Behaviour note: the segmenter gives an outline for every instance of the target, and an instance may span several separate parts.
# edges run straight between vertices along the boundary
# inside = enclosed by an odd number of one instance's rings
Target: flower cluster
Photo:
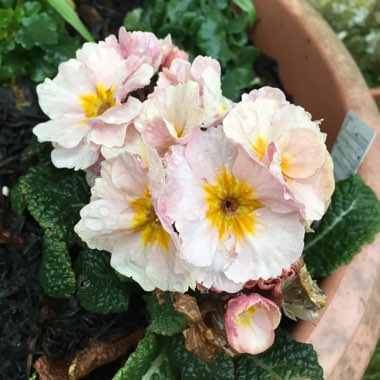
[[[187,54],[171,43],[170,37],[160,40],[150,32],[128,32],[122,27],[118,39],[114,35],[99,43],[86,43],[73,59],[60,65],[58,75],[52,80],[47,80],[37,88],[41,107],[51,120],[36,126],[34,132],[40,141],[53,142],[52,161],[55,166],[86,170],[92,194],[90,203],[81,210],[81,218],[74,231],[91,247],[111,252],[111,266],[120,273],[134,279],[146,291],[158,289],[185,293],[189,288],[240,294],[229,299],[226,305],[225,323],[228,342],[236,352],[259,353],[271,345],[281,314],[278,304],[256,293],[250,285],[278,278],[302,256],[304,232],[313,220],[319,220],[327,209],[333,189],[332,162],[325,145],[325,136],[303,108],[289,103],[280,90],[267,87],[243,95],[240,102],[234,103],[223,96],[221,89],[221,67],[215,59],[199,56],[189,63]]]

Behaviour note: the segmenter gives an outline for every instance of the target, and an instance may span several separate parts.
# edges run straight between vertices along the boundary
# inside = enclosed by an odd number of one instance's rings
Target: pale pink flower
[[[219,123],[232,103],[221,95],[220,66],[217,61],[209,57],[197,56],[192,64],[182,59],[175,59],[169,69],[165,69],[160,74],[155,90],[144,103],[142,115],[136,123],[142,133],[147,144],[164,154],[172,144],[186,144],[190,137],[192,132],[200,128],[206,128]]]
[[[223,121],[223,129],[228,137],[241,144],[252,158],[263,163],[277,176],[284,185],[286,197],[291,197],[300,204],[299,210],[306,220],[317,220],[321,218],[327,209],[334,187],[333,173],[331,160],[325,144],[325,134],[320,131],[318,123],[311,120],[311,115],[301,107],[290,104],[280,90],[266,87],[259,90],[254,90],[250,94],[243,96],[243,100],[232,109]]]
[[[199,86],[196,82],[191,81],[173,86],[169,86],[156,94],[156,96],[145,101],[143,105],[143,112],[136,122],[136,126],[142,134],[147,145],[158,150],[160,154],[165,153],[170,146],[177,143],[182,144],[187,143],[192,131],[201,126],[205,118],[205,113],[203,109],[200,105]]]
[[[75,231],[90,248],[95,249],[105,250],[111,253],[111,266],[123,275],[133,278],[146,292],[157,288],[164,290],[184,292],[195,285],[190,275],[189,268],[181,259],[177,248],[178,244],[178,239],[171,226],[163,223],[156,212],[156,203],[158,198],[163,190],[164,180],[164,172],[157,154],[150,150],[148,159],[149,163],[149,169],[143,168],[137,157],[127,153],[122,153],[115,158],[102,162],[101,176],[96,179],[92,192],[91,202],[80,211],[81,219],[75,227]]]
[[[128,127],[141,111],[141,102],[128,94],[136,89],[144,87],[150,83],[150,79],[154,72],[152,66],[146,63],[141,63],[138,69],[136,59],[123,59],[119,52],[106,44],[86,43],[77,53],[77,59],[72,59],[60,65],[58,74],[53,80],[47,79],[37,87],[37,91],[41,108],[52,120],[35,126],[34,131],[40,141],[51,141],[55,148],[52,154],[52,161],[58,167],[65,167],[77,169],[85,169],[97,162],[101,154],[101,147],[119,147],[123,145]]]
[[[185,51],[181,50],[175,45],[172,42],[171,35],[169,34],[162,40],[161,41],[161,47],[163,54],[162,67],[166,68],[170,67],[174,59],[179,58],[183,60],[188,60],[188,55]]]
[[[262,164],[252,160],[244,150],[225,136],[222,128],[210,128],[205,131],[196,131],[186,147],[177,145],[172,147],[165,159],[167,181],[164,195],[160,198],[158,210],[160,216],[170,224],[174,223],[179,235],[184,259],[195,266],[193,273],[197,282],[206,287],[231,292],[235,292],[242,288],[247,281],[261,278],[266,279],[279,276],[283,268],[287,268],[300,257],[303,247],[304,228],[298,213],[294,212],[296,205],[293,201],[284,199],[282,184]]]
[[[242,294],[228,301],[225,317],[225,328],[228,342],[233,349],[240,353],[247,353],[253,355],[258,354],[265,351],[273,344],[275,336],[274,331],[279,325],[281,318],[281,313],[279,307],[272,301],[258,294],[252,294],[248,295]]]
[[[221,86],[221,68],[219,62],[211,57],[197,56],[191,64],[185,60],[176,58],[168,69],[164,68],[162,72],[160,72],[157,84],[157,91],[170,85],[175,85],[191,81],[198,83],[199,87],[200,103],[208,119],[206,123],[210,124],[217,119],[224,115],[224,114],[233,103],[222,95]]]

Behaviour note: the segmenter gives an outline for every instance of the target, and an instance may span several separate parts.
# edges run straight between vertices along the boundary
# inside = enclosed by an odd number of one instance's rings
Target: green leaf
[[[254,4],[252,0],[233,0],[233,3],[237,5],[246,15],[248,19],[249,23],[249,27],[252,27],[255,21],[256,17],[256,12]]]
[[[17,216],[22,216],[23,213],[26,207],[26,202],[21,189],[20,182],[19,182],[12,188],[11,193],[11,202],[13,211],[15,212]]]
[[[210,363],[207,363],[203,361],[190,352],[186,350],[184,343],[184,339],[182,336],[172,337],[169,354],[172,364],[175,368],[181,380],[234,380],[234,367],[232,359],[222,352],[215,360]]]
[[[363,244],[371,243],[374,240],[376,233],[380,231],[380,203],[375,194],[362,180],[359,176],[355,175],[348,179],[337,183],[335,191],[332,197],[331,204],[321,223],[315,233],[311,233],[306,236],[304,252],[305,256],[305,261],[311,275],[315,277],[320,277],[329,275],[339,267],[344,264],[348,264],[360,250]]]
[[[48,229],[60,239],[65,241],[69,244],[80,242],[79,238],[74,231],[74,226],[80,220],[79,212],[81,208],[89,202],[90,194],[88,186],[85,180],[84,173],[80,173],[65,169],[57,169],[49,163],[43,163],[30,168],[26,175],[20,178],[19,182],[19,186],[25,200],[28,210],[35,219],[44,229]]]
[[[323,371],[318,362],[317,355],[311,344],[304,344],[296,342],[289,334],[277,329],[275,343],[270,349],[259,355],[243,355],[237,358],[235,365],[235,380],[250,380],[254,379],[267,380],[298,380],[302,379],[317,380],[323,380]]]
[[[25,49],[30,49],[34,46],[51,45],[57,43],[58,39],[57,26],[53,19],[49,15],[45,13],[37,13],[29,17],[25,17],[22,21],[22,26],[17,33],[15,37],[17,43],[21,45]]]
[[[42,143],[38,142],[35,142],[35,143],[28,145],[22,152],[20,156],[20,161],[24,163],[25,163],[36,157],[37,157],[41,160],[42,156],[44,158],[51,152],[52,148],[52,147],[51,143],[47,142]],[[49,158],[50,160],[50,156],[49,154]]]
[[[93,42],[95,41],[88,30],[82,22],[75,11],[70,5],[68,1],[64,0],[46,0],[50,5],[53,8],[84,38],[88,41]]]
[[[125,364],[116,374],[112,380],[129,380],[134,379],[138,380],[143,378],[143,377],[147,372],[150,368],[155,359],[159,356],[160,352],[160,348],[157,337],[153,334],[148,333],[138,344],[136,349],[128,358]]]
[[[128,30],[139,30],[141,26],[141,18],[143,10],[142,8],[136,8],[131,11],[127,13],[123,21],[123,23],[124,27]]]
[[[253,85],[255,77],[254,76],[253,68],[249,65],[250,66],[243,66],[234,68],[227,70],[225,74],[222,78],[222,89],[224,96],[230,99],[238,99],[243,89],[249,88]]]
[[[146,294],[144,298],[147,304],[147,309],[150,316],[150,323],[148,329],[150,331],[162,335],[171,336],[182,332],[187,326],[183,315],[174,309],[172,296],[170,292],[166,292],[159,296],[163,302],[160,304],[156,296],[151,293]]]
[[[71,261],[68,249],[66,243],[58,239],[55,235],[48,231],[45,231],[43,240],[44,244],[44,248],[41,266],[39,274],[39,277],[43,287],[48,296],[55,298],[69,298],[74,293],[75,287],[75,275],[72,269]]]
[[[110,265],[110,256],[107,252],[88,249],[84,249],[80,254],[75,266],[75,271],[77,275],[78,283],[77,297],[84,308],[90,311],[100,313],[113,313],[125,311],[128,309],[130,294],[130,287],[129,283],[120,281],[120,280]]]

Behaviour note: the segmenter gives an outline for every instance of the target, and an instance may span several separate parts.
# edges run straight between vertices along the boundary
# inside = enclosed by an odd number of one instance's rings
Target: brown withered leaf
[[[226,352],[229,356],[234,356],[235,353],[229,348],[225,337],[220,330],[218,330],[213,326],[208,326],[203,319],[201,310],[197,303],[195,297],[180,293],[175,293],[175,301],[172,305],[176,310],[184,315],[186,321],[190,326],[188,329],[184,330],[183,334],[185,338],[185,346],[187,350],[193,353],[204,361],[209,363],[216,359],[222,350]],[[212,313],[212,309],[205,314],[208,316]],[[209,305],[206,305],[205,309],[209,310]]]
[[[85,377],[95,369],[115,360],[123,356],[142,339],[145,330],[141,329],[128,336],[123,337],[112,341],[91,341],[87,347],[79,352],[74,359],[68,370],[68,380],[76,380]]]
[[[84,378],[94,370],[127,354],[142,338],[144,334],[144,330],[140,329],[135,332],[127,336],[118,337],[114,339],[105,341],[98,341],[94,340],[89,342],[86,347],[78,352],[73,360],[70,364],[66,365],[59,363],[53,362],[43,355],[35,362],[34,366],[38,374],[40,380],[78,380]]]
[[[56,363],[49,360],[46,356],[42,356],[34,363],[34,367],[37,373],[40,380],[68,380],[68,366],[60,363]]]

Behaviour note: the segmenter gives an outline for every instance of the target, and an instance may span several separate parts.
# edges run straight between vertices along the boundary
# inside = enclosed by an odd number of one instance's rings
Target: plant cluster
[[[42,285],[49,296],[66,299],[75,294],[82,306],[90,311],[107,314],[128,310],[131,296],[144,300],[149,317],[143,337],[114,379],[267,379],[277,377],[323,379],[322,370],[311,346],[294,342],[289,335],[278,327],[282,317],[312,320],[318,317],[318,310],[326,304],[326,297],[308,272],[317,277],[328,275],[339,266],[350,261],[362,244],[372,241],[380,226],[380,205],[374,193],[356,176],[337,184],[334,195],[333,165],[318,124],[304,108],[290,104],[280,90],[266,87],[244,94],[239,102],[234,103],[222,92],[220,63],[211,57],[197,56],[190,62],[187,53],[172,43],[170,36],[160,39],[150,32],[128,32],[121,27],[118,37],[112,35],[97,44],[88,42],[77,52],[76,58],[60,64],[57,76],[37,86],[40,105],[50,120],[35,126],[34,131],[42,145],[36,148],[42,160],[22,177],[12,192],[13,208],[20,215],[26,208],[44,229],[44,253],[40,274]],[[312,222],[322,220],[314,234]],[[52,143],[51,165],[46,153]],[[36,154],[33,147],[25,155]]]
[[[380,76],[378,68],[380,64],[380,5],[378,1],[374,0],[345,0],[337,2],[330,0],[317,1],[313,0],[311,2],[329,23],[344,43],[354,58],[362,72],[367,82],[369,87],[376,87],[380,86]]]
[[[47,77],[52,77],[56,74],[58,64],[74,56],[79,46],[79,41],[69,35],[65,27],[63,19],[53,10],[43,2],[37,1],[0,0],[0,17],[1,21],[0,28],[0,80],[5,80],[26,75],[35,82],[40,82]]]

